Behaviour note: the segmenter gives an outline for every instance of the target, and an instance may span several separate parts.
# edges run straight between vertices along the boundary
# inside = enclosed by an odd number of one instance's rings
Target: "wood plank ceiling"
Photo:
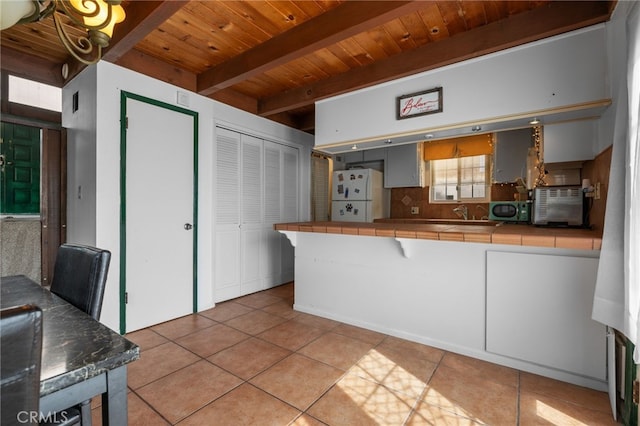
[[[492,0],[470,1],[360,1],[331,0],[279,1],[140,1],[124,0],[122,4],[127,14],[126,20],[117,26],[103,59],[251,112],[311,133],[315,130],[314,102],[325,98],[598,23],[608,21],[616,1],[506,1]],[[51,18],[39,22],[14,26],[1,32],[1,68],[5,72],[60,86],[65,85],[59,69],[68,62],[72,77],[83,68],[68,55],[57,38]],[[68,30],[79,35],[79,30],[68,24]]]

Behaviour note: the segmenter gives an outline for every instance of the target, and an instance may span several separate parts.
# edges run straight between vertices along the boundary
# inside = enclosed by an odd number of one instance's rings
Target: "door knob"
[[[189,223],[185,223],[184,225],[184,229],[187,230],[191,230],[193,227],[193,225]]]

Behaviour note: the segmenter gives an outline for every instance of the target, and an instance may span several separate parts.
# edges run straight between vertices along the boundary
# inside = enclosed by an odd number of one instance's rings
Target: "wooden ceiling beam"
[[[233,85],[320,49],[420,9],[425,6],[419,1],[371,1],[364,7],[362,1],[347,1],[339,6],[299,25],[217,66],[198,75],[198,93],[208,95]]]
[[[257,115],[258,105],[258,101],[254,98],[241,93],[230,88],[227,88],[209,95],[209,98],[245,111]]]
[[[118,59],[115,63],[121,66],[148,76],[174,85],[190,91],[195,92],[196,86],[196,74],[146,54],[136,49],[132,49]]]
[[[297,117],[296,122],[297,120],[297,128],[302,131],[309,132],[313,132],[315,129],[315,110],[313,111]]]
[[[36,56],[23,53],[5,46],[0,46],[1,67],[3,71],[13,75],[51,85],[58,87],[62,87],[64,83],[61,72],[61,64],[41,58]]]
[[[258,115],[267,116],[312,104],[316,101],[366,87],[437,68],[580,28],[607,21],[611,15],[610,5],[606,2],[579,1],[551,2],[543,7],[519,14],[454,36],[437,42],[432,42],[413,50],[401,53],[384,60],[302,87],[290,90],[260,101]]]
[[[177,12],[189,1],[185,0],[162,0],[160,1],[133,1],[128,3],[126,9],[126,19],[115,27],[114,35],[103,55],[103,59],[111,62],[115,62],[131,50],[151,32],[153,31]]]
[[[281,112],[283,113],[276,114],[269,117],[266,117],[270,120],[286,126],[299,129],[297,120],[290,114],[285,112]]]

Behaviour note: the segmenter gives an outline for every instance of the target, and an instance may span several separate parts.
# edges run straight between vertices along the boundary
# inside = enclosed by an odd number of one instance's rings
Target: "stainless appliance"
[[[383,188],[383,173],[373,169],[351,169],[351,170],[334,171],[332,186],[332,221],[367,222],[371,222],[375,219],[389,217],[389,190]]]
[[[530,219],[531,202],[527,201],[497,201],[495,202],[490,202],[489,209],[489,219],[494,221],[515,222],[523,222],[528,223]]]
[[[559,226],[584,226],[584,205],[584,194],[580,186],[554,186],[550,187],[534,187],[532,223],[536,225]]]

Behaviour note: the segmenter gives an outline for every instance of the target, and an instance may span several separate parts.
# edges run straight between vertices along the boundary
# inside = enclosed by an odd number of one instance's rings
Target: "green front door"
[[[40,129],[32,127],[7,123],[1,123],[0,154],[0,214],[39,214],[40,208]]]

